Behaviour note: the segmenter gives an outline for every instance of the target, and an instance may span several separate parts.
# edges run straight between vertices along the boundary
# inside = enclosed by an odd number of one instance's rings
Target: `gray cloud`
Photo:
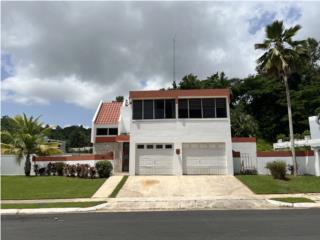
[[[3,82],[5,100],[13,100],[24,103],[33,102],[41,104],[52,101],[61,100],[90,108],[94,108],[99,99],[112,99],[117,95],[126,95],[129,89],[168,87],[172,80],[172,38],[176,35],[176,64],[177,80],[189,73],[194,73],[203,78],[217,71],[225,71],[229,77],[243,77],[254,72],[255,60],[259,54],[253,48],[253,43],[261,41],[264,34],[263,29],[257,29],[253,35],[249,33],[250,25],[249,20],[266,12],[274,12],[276,18],[286,17],[292,3],[281,3],[275,11],[274,4],[242,3],[147,2],[3,2],[2,7],[2,48],[4,52],[12,55],[17,74]],[[312,14],[306,17],[307,21],[317,22],[316,18],[319,11],[319,4],[299,4],[295,7],[301,8],[303,22],[303,9],[312,9]],[[308,34],[318,31],[313,28],[307,29]],[[54,91],[44,90],[45,85],[50,86]]]

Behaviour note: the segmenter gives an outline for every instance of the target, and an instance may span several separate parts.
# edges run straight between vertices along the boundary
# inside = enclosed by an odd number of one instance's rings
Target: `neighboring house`
[[[233,175],[233,162],[230,117],[230,93],[229,89],[198,89],[196,90],[169,90],[147,91],[131,91],[129,95],[130,100],[128,105],[118,102],[100,103],[93,119],[92,136],[93,150],[95,154],[102,154],[112,151],[114,155],[114,168],[116,172],[129,170],[130,175],[167,175],[200,174]]]

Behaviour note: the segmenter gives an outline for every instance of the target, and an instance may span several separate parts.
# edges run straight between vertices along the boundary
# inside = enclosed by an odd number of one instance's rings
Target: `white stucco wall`
[[[25,175],[24,172],[25,158],[22,158],[20,164],[17,161],[15,156],[13,155],[1,155],[1,161],[0,159],[1,165],[1,175]],[[33,167],[32,166],[31,175],[34,175]]]
[[[131,133],[130,136],[130,164],[129,169],[130,175],[134,175],[135,171],[136,145],[140,143],[169,143],[174,144],[174,149],[173,170],[175,175],[182,175],[182,143],[225,143],[226,148],[227,170],[227,175],[233,175],[233,166],[232,151],[231,134],[230,121],[229,117],[224,119],[172,119],[150,120],[132,120],[130,128]],[[180,156],[175,153],[175,149],[180,149]],[[228,110],[228,116],[230,116],[229,109]]]
[[[315,170],[316,168],[315,163],[316,165],[314,156],[300,156],[296,157],[298,165],[298,175],[302,175],[306,174],[315,175]],[[258,174],[266,175],[270,174],[269,170],[265,168],[267,163],[280,160],[286,162],[287,165],[292,165],[292,157],[257,157],[257,168]],[[290,173],[289,171],[288,174]]]

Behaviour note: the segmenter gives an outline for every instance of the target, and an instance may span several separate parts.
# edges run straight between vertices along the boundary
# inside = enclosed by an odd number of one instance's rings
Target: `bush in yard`
[[[283,161],[273,161],[275,162],[271,162],[267,163],[266,168],[270,170],[271,174],[275,180],[276,179],[285,180],[286,178],[286,171],[287,167],[285,162]]]
[[[58,176],[63,176],[65,164],[62,162],[58,162],[56,163],[55,164],[55,168]]]
[[[102,161],[98,161],[95,166],[98,174],[100,178],[106,178],[110,177],[111,173],[113,169],[113,167],[111,163],[111,162],[104,160]]]

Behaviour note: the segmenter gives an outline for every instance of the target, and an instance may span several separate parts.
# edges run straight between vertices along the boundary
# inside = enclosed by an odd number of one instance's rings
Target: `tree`
[[[83,132],[81,128],[75,128],[71,133],[69,139],[69,146],[67,147],[78,148],[90,145],[89,144],[88,139],[84,133]]]
[[[189,75],[184,76],[182,80],[179,83],[179,88],[182,89],[200,89],[201,87],[201,82],[196,75],[191,74],[187,74]]]
[[[231,126],[232,134],[233,136],[246,137],[251,137],[256,136],[256,131],[257,133],[258,126],[254,117],[247,113],[245,109],[243,104],[238,104],[231,112]]]
[[[203,88],[225,88],[230,87],[230,83],[231,83],[225,75],[224,72],[221,72],[219,75],[219,72],[216,72],[216,73],[206,78],[208,79],[201,81],[202,87]]]
[[[116,99],[117,102],[123,102],[124,101],[124,97],[122,96],[117,96]]]
[[[255,49],[261,49],[266,52],[257,60],[258,65],[257,70],[263,74],[266,74],[276,76],[283,81],[285,86],[287,106],[290,137],[292,157],[293,158],[294,174],[297,175],[297,164],[295,156],[293,127],[290,93],[288,83],[288,79],[292,73],[294,73],[300,62],[300,58],[304,58],[306,55],[305,47],[306,45],[305,41],[295,41],[291,39],[302,28],[298,25],[287,29],[284,29],[283,21],[275,21],[266,27],[266,38],[263,43],[255,44]]]
[[[13,126],[12,131],[5,130],[1,132],[1,135],[4,136],[8,139],[8,143],[1,143],[1,146],[5,153],[15,154],[18,162],[21,162],[21,159],[25,156],[26,159],[24,168],[26,176],[30,176],[31,168],[31,159],[30,161],[31,154],[44,155],[48,155],[61,153],[57,143],[45,143],[45,137],[48,133],[50,129],[42,127],[42,123],[39,122],[39,117],[35,118],[31,116],[29,119],[24,113],[23,115],[18,115],[13,118],[10,118],[11,126]]]

